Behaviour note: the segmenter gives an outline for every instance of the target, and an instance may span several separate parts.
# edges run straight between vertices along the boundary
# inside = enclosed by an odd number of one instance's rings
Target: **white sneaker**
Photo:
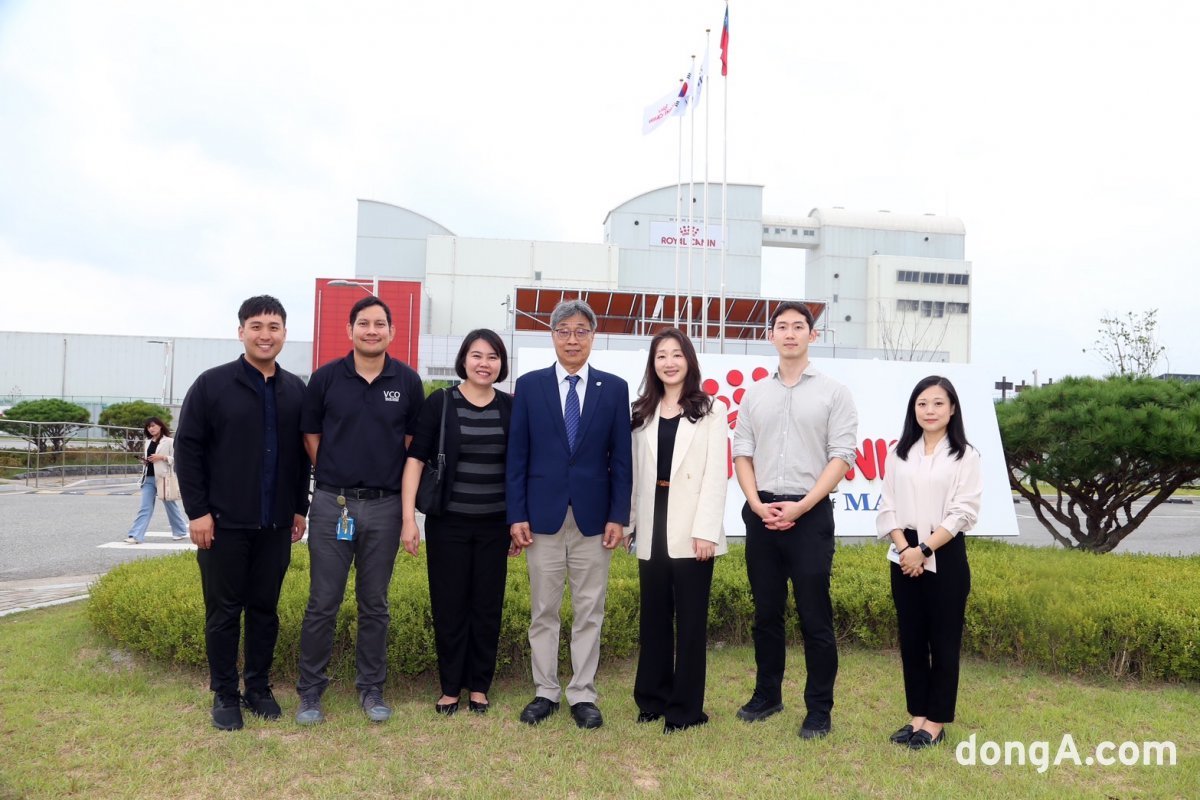
[[[125,541],[126,544],[135,545],[140,544],[140,542],[130,535]]]
[[[173,533],[172,538],[173,541],[182,541],[189,538],[188,535],[174,535]]]

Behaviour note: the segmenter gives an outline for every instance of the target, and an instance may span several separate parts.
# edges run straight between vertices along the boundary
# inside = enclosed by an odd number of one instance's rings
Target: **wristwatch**
[[[919,548],[923,555],[927,558],[933,555],[933,551],[927,543],[923,542],[919,544]]]

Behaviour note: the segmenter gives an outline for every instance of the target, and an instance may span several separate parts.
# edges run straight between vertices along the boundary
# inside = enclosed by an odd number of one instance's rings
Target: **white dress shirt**
[[[560,362],[555,362],[555,368],[560,398],[560,408],[565,416],[565,404],[570,385],[568,379],[569,374]],[[590,369],[586,362],[576,373],[580,378],[576,385],[576,391],[578,396],[580,413],[582,414]]]
[[[919,438],[909,451],[907,459],[898,458],[893,444],[886,461],[881,499],[876,524],[879,539],[889,536],[893,530],[910,528],[917,531],[919,543],[926,541],[937,528],[944,528],[953,535],[972,529],[978,518],[983,488],[979,453],[968,445],[959,460],[950,453],[948,437],[943,437],[936,445],[932,454],[926,455],[923,437]]]

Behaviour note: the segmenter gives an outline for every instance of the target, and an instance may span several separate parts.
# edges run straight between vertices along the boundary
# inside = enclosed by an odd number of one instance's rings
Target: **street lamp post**
[[[164,357],[162,398],[164,407],[174,403],[174,355],[175,339],[168,339],[164,340],[145,340],[149,343],[164,344]]]

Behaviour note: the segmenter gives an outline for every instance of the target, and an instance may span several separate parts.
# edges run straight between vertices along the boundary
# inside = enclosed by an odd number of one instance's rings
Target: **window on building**
[[[897,299],[896,310],[900,312],[914,312],[919,310],[920,304],[918,300],[906,299]]]
[[[794,236],[798,235],[798,229],[792,227],[791,231],[791,235]]]
[[[958,274],[952,273],[947,276],[947,283],[953,285],[968,285],[970,276],[967,274]]]
[[[953,302],[947,302],[946,309],[947,313],[954,314],[965,314],[969,313],[969,303]]]
[[[925,273],[921,273],[921,282],[925,284],[944,284],[946,276],[945,273],[924,272]]]
[[[941,301],[921,301],[920,306],[921,315],[925,317],[942,318],[945,312],[945,303]]]
[[[807,237],[811,237],[815,236],[815,230],[809,229],[805,229],[802,234]]]
[[[897,282],[914,283],[920,282],[920,273],[916,271],[899,270],[897,273]]]

